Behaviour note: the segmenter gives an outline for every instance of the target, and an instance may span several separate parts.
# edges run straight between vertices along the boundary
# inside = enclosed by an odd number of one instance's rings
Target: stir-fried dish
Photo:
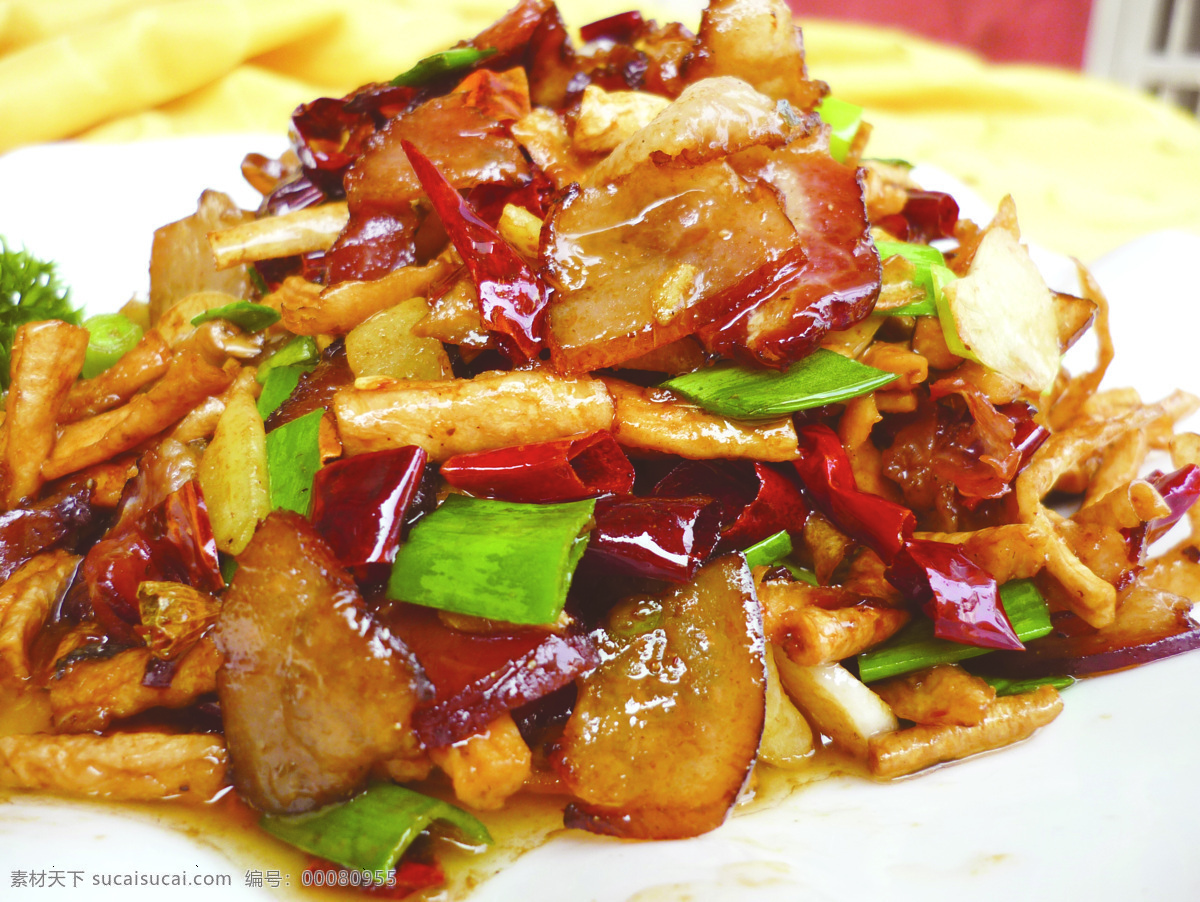
[[[1112,353],[1104,298],[1082,270],[1080,296],[1050,291],[1021,241],[1014,204],[1006,199],[988,225],[963,220],[952,197],[920,188],[906,163],[870,158],[862,114],[807,74],[800,36],[782,0],[712,0],[697,32],[626,13],[569,32],[550,0],[524,0],[486,31],[388,81],[298,108],[288,154],[246,157],[242,172],[263,198],[253,212],[210,190],[195,213],[154,234],[149,300],[75,325],[55,286],[36,272],[15,307],[0,457],[0,663],[9,735],[0,736],[0,785],[72,795],[199,804],[232,793],[260,813],[262,829],[335,866],[418,890],[442,879],[427,842],[410,845],[429,826],[486,844],[486,812],[552,796],[567,827],[638,840],[689,837],[718,828],[762,768],[801,768],[827,746],[887,779],[1019,741],[1056,718],[1070,682],[1200,645],[1190,599],[1200,596],[1200,551],[1188,540],[1152,559],[1147,549],[1187,515],[1200,490],[1200,436],[1174,432],[1200,401],[1181,392],[1149,404],[1131,390],[1098,390]],[[1061,355],[1091,328],[1100,350],[1093,370],[1068,374]],[[5,249],[6,269],[33,265]]]

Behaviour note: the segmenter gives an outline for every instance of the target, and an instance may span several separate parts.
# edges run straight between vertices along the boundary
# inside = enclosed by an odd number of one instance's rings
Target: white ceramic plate
[[[765,900],[886,899],[890,901],[1070,899],[1200,899],[1200,861],[1195,854],[1200,798],[1194,752],[1200,742],[1200,653],[1083,683],[1065,693],[1066,709],[1056,722],[1019,747],[942,768],[923,776],[886,785],[839,777],[805,788],[774,804],[742,809],[721,829],[698,839],[666,843],[623,843],[574,833],[558,836],[479,888],[472,900],[542,902],[569,900]],[[0,234],[60,263],[63,276],[90,311],[113,309],[147,288],[146,266],[153,228],[189,213],[203,187],[219,187],[252,206],[256,195],[242,184],[237,165],[245,151],[279,152],[280,138],[237,136],[110,146],[63,145],[22,150],[0,158]],[[168,898],[262,898],[265,891],[245,887],[253,852],[229,858],[202,836],[164,829],[124,809],[18,797],[0,805],[0,884],[4,898],[162,899],[162,889],[144,885],[109,890],[97,885],[104,874],[225,875],[230,886],[173,888]],[[1196,236],[1165,233],[1141,240],[1096,263],[1094,271],[1111,296],[1118,355],[1110,384],[1136,384],[1149,399],[1179,386],[1200,390],[1196,366],[1200,311],[1194,276],[1200,241]],[[18,886],[19,874],[43,874],[44,890]],[[1061,279],[1063,261],[1046,261]]]

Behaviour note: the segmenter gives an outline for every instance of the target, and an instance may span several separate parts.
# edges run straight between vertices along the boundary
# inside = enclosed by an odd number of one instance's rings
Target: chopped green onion
[[[990,649],[955,642],[935,637],[933,622],[920,617],[882,644],[858,655],[859,676],[866,683],[943,663],[952,663],[986,654]],[[1047,604],[1032,580],[1013,580],[1000,587],[1000,601],[1018,637],[1024,642],[1047,635],[1052,629]]]
[[[1021,679],[1015,679],[999,677],[983,676],[984,680],[995,689],[998,697],[1022,694],[1034,691],[1044,685],[1049,685],[1059,690],[1065,689],[1077,682],[1075,677],[1064,675]]]
[[[263,815],[259,825],[271,835],[300,849],[354,871],[385,872],[392,868],[415,839],[435,821],[446,823],[456,830],[462,839],[473,845],[491,844],[492,839],[486,827],[470,814],[446,802],[425,796],[395,784],[379,783],[347,801],[297,815]]]
[[[227,585],[231,584],[234,576],[238,568],[238,562],[234,556],[219,551],[219,568],[224,582]]]
[[[264,296],[270,293],[269,287],[257,266],[252,263],[245,266],[252,285],[259,296]]]
[[[824,122],[830,126],[831,131],[829,144],[831,156],[838,162],[844,162],[862,121],[863,108],[827,95],[816,107],[816,111]]]
[[[393,86],[416,87],[425,85],[439,78],[461,71],[498,52],[493,48],[479,49],[467,47],[459,47],[446,50],[427,56],[416,63],[413,67],[397,76],[389,83]]]
[[[875,242],[881,258],[885,260],[893,256],[901,256],[914,265],[914,283],[922,288],[925,294],[923,299],[900,307],[885,311],[877,311],[884,315],[899,316],[937,315],[934,281],[930,271],[931,266],[945,267],[945,259],[940,250],[927,245],[911,243],[879,240]]]
[[[192,318],[191,325],[197,326],[210,321],[223,319],[233,323],[246,332],[257,332],[267,328],[280,320],[281,316],[280,312],[268,306],[247,301],[239,301],[209,309]]]
[[[325,411],[318,409],[274,429],[266,435],[266,443],[270,501],[271,509],[285,509],[307,516],[311,502],[314,476],[320,467],[319,434],[320,423]]]
[[[289,342],[273,354],[257,367],[256,380],[264,385],[271,370],[281,366],[315,366],[319,360],[320,354],[314,339],[309,336],[298,336]]]
[[[521,504],[451,495],[439,508],[419,521],[396,556],[387,591],[390,598],[454,612],[520,624],[551,624],[559,619],[577,563],[584,552],[592,522],[595,500],[553,504]]]
[[[86,350],[82,374],[83,378],[91,378],[108,369],[118,361],[142,339],[143,331],[141,327],[119,313],[94,315],[83,322],[83,327],[89,331],[89,342]]]
[[[785,567],[797,581],[805,582],[816,587],[820,584],[816,574],[812,571],[806,568],[791,563],[787,561],[784,561],[780,564]]]
[[[733,418],[754,419],[773,417],[839,402],[861,395],[894,381],[897,376],[825,349],[820,348],[782,372],[749,366],[721,365],[703,369],[667,380],[662,385],[713,413]]]
[[[958,278],[950,269],[944,266],[931,265],[930,270],[934,291],[934,296],[938,315],[947,347],[954,354],[965,359],[978,362],[978,358],[965,344],[960,337],[954,317],[943,291],[944,286]]]
[[[268,372],[257,405],[259,414],[264,420],[280,406],[295,390],[301,377],[307,369],[300,366],[274,366]]]
[[[792,553],[793,547],[790,535],[785,529],[752,545],[744,550],[747,566],[752,567],[776,564]]]

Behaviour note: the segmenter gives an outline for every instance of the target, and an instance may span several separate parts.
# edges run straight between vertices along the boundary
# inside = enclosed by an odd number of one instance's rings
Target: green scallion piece
[[[882,644],[858,655],[859,676],[866,683],[943,663],[953,663],[986,654],[989,649],[936,638],[933,621],[920,617]],[[1031,580],[1013,580],[1000,587],[1000,601],[1019,639],[1024,642],[1047,635],[1052,629],[1047,603]]]
[[[451,495],[438,509],[418,522],[396,556],[387,591],[390,598],[449,611],[519,624],[551,624],[559,619],[577,563],[584,552],[592,522],[595,500],[553,504],[521,504]]]
[[[772,565],[781,561],[792,553],[793,545],[789,533],[784,529],[748,547],[743,552],[749,567]]]
[[[946,285],[958,278],[947,266],[930,265],[930,273],[933,285],[936,307],[946,345],[952,353],[964,359],[978,362],[978,358],[965,344],[960,337],[953,314],[943,290]]]
[[[892,256],[901,256],[914,265],[914,282],[922,288],[925,293],[924,298],[901,307],[879,312],[884,315],[899,316],[937,315],[934,281],[930,271],[931,266],[939,266],[945,268],[945,258],[939,250],[930,246],[921,244],[880,240],[875,243],[881,259],[885,260]]]
[[[872,391],[895,380],[897,376],[820,347],[808,356],[796,362],[784,372],[748,366],[719,365],[672,378],[661,384],[713,413],[739,419],[768,418],[840,402]]]
[[[143,338],[143,329],[120,313],[94,315],[81,324],[89,331],[89,341],[81,374],[85,378],[93,378],[108,369],[118,361]]]
[[[301,377],[307,369],[300,366],[276,366],[269,370],[257,403],[258,411],[260,415],[264,420],[280,406],[295,390]]]
[[[1022,679],[1015,679],[998,677],[984,676],[984,680],[995,689],[998,697],[1022,694],[1034,691],[1044,685],[1049,685],[1058,690],[1063,690],[1077,682],[1076,678],[1067,675]]]
[[[280,312],[268,306],[247,301],[238,301],[233,303],[212,308],[199,314],[190,321],[194,327],[210,321],[222,319],[233,323],[246,332],[257,332],[267,328],[280,320],[281,316]]]
[[[399,87],[420,87],[442,77],[464,70],[497,52],[495,48],[478,49],[466,47],[448,49],[423,58],[412,67],[394,78],[389,84]]]
[[[269,287],[257,266],[251,263],[246,265],[247,273],[252,285],[259,296],[264,296],[270,293]]]
[[[398,785],[379,783],[347,801],[297,815],[263,815],[259,825],[271,835],[300,849],[354,871],[385,872],[392,868],[415,839],[434,822],[446,823],[459,834],[457,838],[473,845],[491,844],[492,839],[485,825],[468,813],[443,801],[428,797]]]
[[[290,510],[307,517],[311,501],[314,477],[320,466],[319,429],[324,410],[318,409],[274,429],[266,435],[266,442],[270,508]]]
[[[844,162],[850,147],[862,121],[863,108],[827,95],[816,107],[816,111],[831,130],[830,139],[830,154],[837,162]]]
[[[311,336],[298,336],[287,343],[258,366],[256,376],[257,381],[261,384],[265,383],[272,369],[282,366],[301,366],[314,367],[319,360],[320,354],[315,341]]]
[[[815,572],[785,560],[781,562],[781,566],[785,567],[797,581],[804,582],[816,587],[820,584]]]
[[[235,557],[221,552],[219,555],[219,570],[226,585],[231,584],[234,576],[238,568],[238,563]]]

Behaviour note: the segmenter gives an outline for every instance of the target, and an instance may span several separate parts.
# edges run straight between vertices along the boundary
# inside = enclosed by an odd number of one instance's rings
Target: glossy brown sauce
[[[99,806],[185,835],[197,844],[215,850],[230,863],[234,884],[242,886],[247,872],[279,872],[280,886],[269,891],[280,899],[365,900],[373,897],[356,890],[304,887],[302,876],[311,859],[304,853],[274,839],[256,826],[259,814],[230,791],[211,803],[195,806],[166,803],[123,803],[70,799],[79,805]],[[434,851],[447,876],[444,886],[407,897],[422,902],[447,902],[469,898],[472,891],[531,851],[566,831],[562,820],[563,797],[525,793],[504,810],[479,814],[493,836],[494,844],[483,852],[461,847],[449,841],[437,841]],[[731,816],[753,816],[753,812],[777,807],[807,786],[830,777],[847,775],[866,776],[861,766],[828,748],[818,750],[798,769],[785,770],[766,766],[757,767],[751,784]],[[0,689],[0,735],[50,731],[50,713],[47,695],[42,690],[21,693]],[[454,801],[451,791],[443,780],[432,780],[413,788]],[[0,789],[0,802],[24,794]]]

